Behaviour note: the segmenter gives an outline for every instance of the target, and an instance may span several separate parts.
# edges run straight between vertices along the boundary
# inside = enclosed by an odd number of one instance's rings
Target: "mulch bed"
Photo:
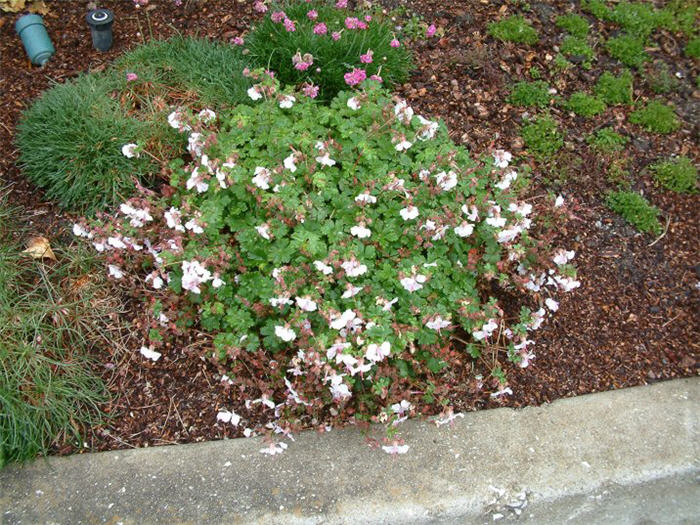
[[[450,372],[450,403],[457,412],[501,406],[519,407],[537,405],[561,398],[697,374],[698,282],[700,278],[698,195],[678,195],[655,186],[644,168],[653,161],[676,153],[698,159],[698,92],[695,87],[698,64],[680,54],[681,45],[669,34],[664,34],[659,47],[649,52],[683,74],[679,89],[665,96],[673,102],[684,124],[678,132],[665,136],[648,134],[628,122],[629,108],[611,108],[596,119],[581,119],[555,107],[551,109],[567,132],[566,156],[583,161],[568,163],[568,175],[553,189],[566,197],[570,216],[558,228],[554,244],[575,250],[581,288],[561,298],[559,311],[536,334],[536,360],[525,370],[508,364],[505,369],[514,395],[494,398],[476,388],[469,359]],[[398,90],[420,114],[443,117],[454,140],[476,153],[495,145],[519,154],[523,147],[518,131],[526,110],[506,104],[509,83],[525,79],[525,72],[534,65],[544,72],[562,33],[553,25],[554,16],[566,12],[571,2],[532,3],[528,16],[540,33],[540,42],[534,46],[503,44],[486,35],[486,24],[513,7],[510,1],[411,0],[399,3],[446,29],[445,37],[415,44],[417,66],[408,83]],[[228,40],[245,32],[260,15],[252,11],[252,1],[190,1],[176,9],[169,0],[151,0],[149,8],[136,10],[127,0],[101,2],[115,12],[115,43],[107,54],[94,51],[85,21],[86,1],[50,2],[51,11],[44,18],[58,52],[43,69],[31,66],[13,29],[17,15],[0,14],[0,125],[4,139],[0,143],[0,169],[3,185],[12,184],[12,200],[26,209],[34,233],[63,237],[72,219],[45,199],[15,166],[18,154],[12,136],[21,111],[54,82],[61,82],[85,72],[101,70],[121,53],[151,37],[163,38],[178,33]],[[194,335],[164,360],[148,364],[135,352],[121,353],[105,347],[97,359],[115,397],[107,409],[113,418],[88,433],[87,442],[92,451],[208,440],[241,435],[239,430],[214,424],[218,406],[233,408],[247,416],[247,427],[264,421],[263,415],[245,411],[235,389],[221,384],[221,372],[197,350],[207,343]],[[632,138],[629,170],[634,176],[633,189],[641,190],[669,219],[668,230],[659,240],[640,234],[604,206],[606,179],[604,167],[589,150],[584,138],[594,129],[613,124],[618,131]],[[598,48],[598,60],[590,72],[578,67],[561,74],[557,89],[564,94],[589,89],[603,70],[617,70],[619,66]],[[546,194],[545,178],[549,176],[533,163],[533,199]],[[634,97],[654,97],[654,93],[636,79]],[[594,28],[607,37],[616,28],[594,21]],[[67,447],[55,451],[62,454],[76,450]]]

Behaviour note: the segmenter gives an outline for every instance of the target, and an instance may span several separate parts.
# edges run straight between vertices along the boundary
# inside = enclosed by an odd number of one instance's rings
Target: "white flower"
[[[373,196],[368,192],[364,192],[355,197],[355,202],[367,204],[373,204],[377,202],[377,197]]]
[[[248,96],[254,101],[260,100],[262,98],[262,94],[259,92],[255,86],[251,87],[247,91]]]
[[[199,225],[195,219],[190,219],[185,225],[186,229],[191,231],[196,234],[200,234],[204,232],[203,228]]]
[[[172,207],[164,213],[164,218],[166,219],[166,223],[168,227],[177,231],[184,232],[185,230],[181,223],[181,213],[176,207]]]
[[[385,341],[379,345],[373,343],[368,345],[365,354],[365,358],[374,363],[379,362],[391,355],[391,347],[390,343]]]
[[[321,272],[325,275],[329,275],[333,272],[333,268],[330,266],[321,261],[318,260],[313,263],[316,269],[317,270]]]
[[[217,417],[217,421],[221,421],[225,423],[230,423],[234,426],[238,426],[242,417],[233,411],[223,410],[218,412]]]
[[[186,183],[186,189],[191,190],[192,188],[196,188],[197,192],[200,193],[207,191],[208,187],[208,183],[204,180],[203,175],[199,171],[199,167],[195,167]]]
[[[198,114],[199,120],[203,123],[208,124],[216,121],[216,113],[210,109],[206,108],[201,110]]]
[[[479,217],[478,209],[477,207],[473,205],[468,208],[466,204],[461,207],[461,211],[466,215],[467,215],[467,219],[473,222],[477,221]]]
[[[555,254],[552,259],[554,263],[560,266],[566,264],[569,260],[573,259],[575,255],[575,251],[567,251],[560,248]]]
[[[405,125],[409,125],[414,114],[413,110],[404,100],[400,100],[395,106],[394,111],[397,118]]]
[[[357,110],[360,109],[361,105],[359,99],[356,97],[350,97],[347,102],[347,106],[353,110]]]
[[[394,304],[398,303],[398,297],[396,297],[389,301],[384,300],[383,307],[382,309],[385,311],[390,311]],[[378,303],[381,304],[383,303]]]
[[[451,324],[449,320],[442,319],[442,317],[438,315],[431,320],[425,323],[425,326],[433,330],[439,331],[443,328],[447,327]]]
[[[295,299],[298,307],[303,310],[309,312],[314,312],[317,308],[317,303],[311,299],[307,297],[301,297],[297,296]]]
[[[138,145],[134,143],[130,143],[122,146],[121,151],[124,156],[128,158],[140,157],[140,153],[138,150]]]
[[[404,138],[394,146],[397,152],[398,150],[399,152],[408,150],[413,144],[409,141]]]
[[[426,275],[419,274],[409,277],[405,277],[400,280],[400,284],[408,291],[412,293],[423,288],[423,283],[425,283],[427,279]]]
[[[500,149],[493,152],[493,156],[495,165],[499,168],[506,168],[512,159],[512,154],[509,152]]]
[[[560,195],[558,195],[555,200],[554,207],[559,207],[563,206],[564,202],[564,198]]]
[[[107,244],[116,249],[123,249],[127,248],[127,246],[122,240],[117,237],[109,237],[107,240]]]
[[[568,292],[580,286],[581,282],[568,277],[562,276],[555,276],[555,280],[560,289],[566,292]]]
[[[135,227],[139,227],[143,226],[146,222],[149,222],[153,220],[149,212],[146,210],[135,208],[130,205],[126,203],[120,204],[120,211],[125,215],[130,218],[130,222],[131,226]]]
[[[513,171],[508,171],[504,176],[495,186],[501,190],[505,190],[509,188],[512,182],[516,180],[517,176],[517,172]]]
[[[148,359],[155,361],[157,361],[162,355],[161,353],[153,350],[143,345],[140,349],[140,354],[141,352],[142,356]]]
[[[521,233],[521,227],[515,226],[510,228],[503,230],[498,233],[497,240],[500,243],[507,243],[512,241]]]
[[[443,238],[448,228],[447,226],[443,225],[441,225],[436,229],[434,235],[430,238],[433,240],[438,240]]]
[[[275,335],[281,339],[286,342],[290,342],[296,338],[296,333],[292,329],[285,326],[277,325],[275,328]]]
[[[297,170],[297,167],[295,163],[295,156],[294,154],[290,154],[289,156],[284,159],[284,167],[289,170],[293,173]]]
[[[388,446],[382,446],[382,450],[387,453],[392,455],[403,454],[407,453],[409,449],[409,445],[400,445],[395,444]]]
[[[361,239],[364,238],[369,238],[371,235],[371,231],[362,224],[353,226],[350,230],[350,233],[355,236]]]
[[[187,149],[193,156],[200,157],[202,154],[202,148],[204,144],[202,139],[203,135],[198,132],[192,132],[188,138],[188,145]]]
[[[349,309],[344,312],[338,316],[334,316],[331,318],[330,327],[336,330],[340,330],[346,327],[349,323],[353,322],[356,318],[356,313],[352,310]]]
[[[545,304],[550,311],[555,312],[559,309],[559,303],[553,299],[551,298],[546,298],[545,300]]]
[[[451,170],[448,172],[441,172],[436,175],[436,181],[439,187],[444,191],[448,191],[454,188],[457,184],[457,177],[455,173]]]
[[[498,228],[505,226],[506,222],[506,218],[500,217],[488,217],[485,222],[489,225]]]
[[[255,227],[256,230],[258,234],[262,237],[267,240],[271,240],[271,238],[269,226],[267,223],[264,223],[260,225]]]
[[[509,211],[513,212],[525,217],[531,213],[533,208],[531,204],[523,202],[519,204],[514,203],[510,203],[508,207]]]
[[[282,454],[288,447],[287,443],[281,442],[279,443],[272,443],[266,448],[260,449],[260,453],[261,453],[273,456],[277,454]]]
[[[328,166],[332,166],[336,164],[335,160],[331,159],[328,152],[325,152],[324,155],[316,157],[316,161],[323,165]]]
[[[472,334],[476,340],[482,340],[486,338],[491,336],[491,335],[499,326],[497,322],[493,319],[489,319],[487,323],[482,326],[481,330],[474,331]]]
[[[279,297],[274,297],[269,299],[269,303],[274,307],[278,307],[280,305],[289,305],[293,304],[293,301],[287,296],[277,296]]]
[[[87,230],[82,226],[81,225],[77,223],[73,225],[73,229],[72,230],[74,235],[80,237],[88,238],[89,239],[93,237],[93,234]]]
[[[269,189],[271,180],[271,173],[266,167],[257,166],[254,172],[255,176],[253,177],[252,181],[255,185],[264,190]]]
[[[512,389],[509,387],[501,387],[497,392],[490,394],[490,397],[494,398],[505,395],[512,395],[513,393]]]
[[[421,123],[422,127],[417,136],[419,139],[423,141],[431,139],[436,135],[439,126],[437,122],[431,121],[426,119],[422,116],[418,115],[417,117]]]
[[[355,286],[349,285],[348,289],[343,293],[341,297],[345,299],[351,298],[358,294],[359,292],[363,290],[363,287],[359,286]]]
[[[111,264],[108,265],[109,275],[115,278],[116,279],[121,279],[124,275],[123,271],[121,270],[119,266]]]
[[[171,127],[180,131],[190,131],[191,127],[183,122],[182,119],[183,115],[181,114],[180,110],[176,110],[169,114],[168,118],[168,122]]]
[[[182,270],[183,274],[182,279],[182,288],[197,294],[201,293],[200,284],[210,281],[212,277],[211,273],[197,261],[193,260],[194,261],[182,261]]]
[[[155,289],[161,289],[164,283],[163,279],[160,276],[157,272],[157,271],[150,274],[144,278],[145,282],[151,282],[152,280],[152,287]]]
[[[221,188],[224,189],[227,187],[226,182],[226,175],[224,172],[217,168],[216,171],[215,176],[219,183]]]
[[[253,430],[249,428],[245,428],[243,432],[243,433],[246,438],[248,438],[255,435],[254,431]]]
[[[219,288],[225,285],[225,281],[222,280],[219,275],[215,273],[211,284],[213,288]]]
[[[279,103],[279,107],[283,109],[287,109],[291,108],[296,100],[297,99],[293,96],[289,95],[281,95]]]
[[[356,277],[365,274],[367,271],[367,266],[354,259],[348,261],[344,261],[341,266],[349,277]]]
[[[405,400],[401,400],[401,403],[391,404],[391,410],[395,413],[401,415],[401,416],[410,411],[413,406],[409,401]]]
[[[468,222],[463,221],[460,225],[454,228],[454,233],[460,237],[467,237],[472,234],[474,229],[474,225]]]
[[[537,330],[541,325],[543,323],[546,312],[543,307],[538,310],[532,314],[532,322],[529,328],[532,330]]]
[[[414,219],[419,216],[419,209],[413,205],[403,208],[399,212],[402,218],[406,221]]]

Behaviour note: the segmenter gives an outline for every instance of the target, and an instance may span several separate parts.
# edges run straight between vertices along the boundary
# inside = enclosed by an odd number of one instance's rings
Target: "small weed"
[[[611,192],[607,197],[606,202],[609,208],[619,214],[628,222],[637,228],[640,232],[659,234],[662,228],[658,220],[659,210],[648,202],[643,196],[636,192],[630,191]]]
[[[636,36],[628,34],[624,34],[620,36],[611,38],[606,42],[606,47],[610,55],[629,67],[641,67],[649,58],[644,49],[644,41],[640,38]]]
[[[555,153],[563,146],[564,139],[563,135],[558,129],[556,121],[550,115],[546,115],[535,118],[534,120],[522,127],[521,133],[527,149],[536,157],[543,158],[551,157]]]
[[[502,41],[529,44],[535,44],[538,40],[538,36],[537,32],[523,16],[512,16],[496,22],[493,22],[488,25],[488,31],[490,35]]]
[[[589,117],[596,115],[605,111],[607,105],[603,101],[596,97],[587,94],[583,92],[575,92],[564,105],[565,108],[580,116]]]
[[[627,179],[629,173],[626,168],[626,159],[622,158],[612,160],[606,172],[606,177],[608,182],[619,187],[629,187],[629,182]]]
[[[571,13],[573,14],[569,14],[558,16],[555,22],[557,26],[567,32],[571,35],[582,38],[586,37],[589,31],[589,25],[587,20],[583,16]]]
[[[700,59],[700,37],[695,37],[690,39],[684,50],[687,56],[696,59]]]
[[[673,108],[657,100],[650,102],[644,107],[637,110],[632,113],[629,118],[630,122],[640,125],[648,131],[665,134],[675,131],[680,127],[680,122],[675,113]]]
[[[575,66],[565,58],[563,54],[559,53],[554,58],[553,64],[556,70],[560,71],[564,71]]]
[[[520,82],[514,85],[511,93],[508,98],[508,102],[515,105],[529,107],[535,106],[540,107],[544,107],[548,106],[551,98],[549,91],[549,87],[545,81],[536,81],[534,82]]]
[[[595,94],[605,102],[610,105],[628,104],[632,104],[633,84],[633,77],[630,71],[626,70],[619,76],[615,77],[611,72],[606,72],[601,75],[594,89]]]
[[[607,127],[599,130],[595,133],[588,136],[587,142],[593,150],[599,153],[609,154],[623,150],[629,141],[629,138],[617,133],[611,128]]]
[[[656,181],[665,188],[676,192],[685,193],[693,193],[697,191],[697,168],[690,158],[684,156],[659,162],[651,166]]]
[[[592,67],[591,62],[595,56],[592,48],[588,44],[584,38],[568,35],[563,41],[560,47],[560,51],[571,61],[577,63],[581,62],[585,69],[589,69]]]
[[[601,20],[610,21],[612,13],[603,0],[582,0],[581,6],[584,11],[589,13]]]
[[[539,69],[535,65],[528,70],[528,72],[529,76],[534,80],[539,80],[543,77]]]
[[[661,61],[656,61],[645,70],[644,77],[646,82],[653,91],[658,94],[667,93],[676,89],[679,83],[677,78],[671,73],[670,69],[666,63]]]

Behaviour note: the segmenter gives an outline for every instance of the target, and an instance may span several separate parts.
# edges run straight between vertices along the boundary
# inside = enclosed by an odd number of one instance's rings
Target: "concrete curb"
[[[560,400],[550,405],[520,410],[502,409],[470,413],[450,426],[437,427],[426,421],[405,422],[400,434],[412,448],[407,455],[393,457],[368,447],[357,429],[344,429],[326,434],[302,433],[283,455],[271,457],[258,453],[263,444],[256,438],[53,458],[0,471],[0,509],[3,523],[120,523],[127,524],[192,523],[331,524],[354,523],[489,523],[516,520],[529,523],[614,523],[619,524],[694,523],[700,513],[698,418],[700,378],[689,378],[640,387]]]

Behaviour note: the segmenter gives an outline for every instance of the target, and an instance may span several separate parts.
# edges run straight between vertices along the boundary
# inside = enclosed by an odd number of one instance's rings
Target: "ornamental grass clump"
[[[240,392],[251,397],[247,406],[275,407],[276,418],[316,425],[330,417],[397,421],[415,411],[425,387],[433,401],[446,393],[447,381],[440,378],[462,359],[484,362],[492,374],[482,382],[495,396],[509,393],[500,365],[505,359],[526,368],[534,357],[533,331],[559,306],[552,295],[579,287],[571,261],[574,251],[548,249],[545,234],[531,235],[536,206],[547,207],[542,201],[531,203],[517,199],[524,181],[509,164],[512,155],[500,150],[479,161],[451,141],[443,123],[423,117],[371,81],[363,84],[360,91],[342,92],[326,107],[295,91],[281,91],[275,81],[260,71],[251,74],[258,81],[248,93],[256,103],[220,115],[175,110],[169,121],[187,137],[189,159],[171,162],[172,177],[165,197],[146,196],[126,202],[115,216],[90,228],[76,224],[76,233],[87,237],[107,255],[110,274],[131,287],[149,289],[154,310],[150,337],[140,352],[147,359],[167,358],[166,333],[192,324],[212,336],[214,354]],[[266,378],[251,390],[244,378],[255,362]],[[232,415],[223,399],[219,417],[240,424],[242,415]]]
[[[303,85],[306,93],[327,101],[333,98],[341,90],[357,86],[366,78],[372,78],[389,88],[406,80],[412,63],[411,55],[405,45],[396,38],[391,21],[380,13],[356,12],[347,9],[347,2],[330,3],[321,1],[306,2],[291,1],[270,7],[264,19],[251,31],[244,42],[253,65],[274,71],[277,79],[283,84]]]

